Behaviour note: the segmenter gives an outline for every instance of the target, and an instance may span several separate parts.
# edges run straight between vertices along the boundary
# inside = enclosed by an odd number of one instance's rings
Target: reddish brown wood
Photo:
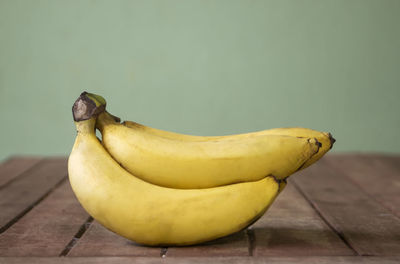
[[[307,255],[311,256],[326,255],[355,255],[354,251],[347,247],[336,233],[333,232],[318,215],[315,211],[300,193],[295,188],[290,178],[287,186],[264,216],[257,222],[252,227],[255,237],[254,256],[296,256]],[[292,177],[299,177],[295,175]]]
[[[74,196],[68,181],[66,181],[47,197],[39,204],[5,232],[0,235],[0,256],[57,256],[61,253],[77,232],[82,224],[88,217]]]
[[[95,264],[99,263],[104,264],[130,264],[134,263],[153,264],[163,263],[168,264],[185,264],[189,263],[198,264],[249,264],[247,263],[256,264],[282,264],[280,263],[290,264],[357,264],[361,263],[366,264],[398,264],[400,261],[400,257],[372,257],[350,256],[311,256],[307,257],[301,256],[296,257],[199,257],[165,258],[163,259],[151,257],[77,257],[49,258],[37,258],[33,257],[15,258],[4,258],[0,257],[0,264],[6,263],[9,264],[51,264],[55,263],[70,264]]]
[[[22,175],[11,182],[4,188],[0,189],[0,233],[9,227],[16,220],[29,210],[56,186],[62,180],[66,178],[67,174],[67,161],[64,157],[57,159],[46,159],[29,171],[29,173]]]
[[[316,164],[301,172],[293,180],[302,191],[309,201],[317,208],[320,213],[330,224],[360,255],[400,255],[400,223],[399,219],[373,199],[356,185],[345,175],[340,171],[336,170],[329,166],[326,160],[322,159]]]
[[[169,257],[190,257],[201,256],[205,257],[218,256],[249,256],[249,246],[247,237],[245,231],[242,231],[235,234],[231,235],[227,237],[205,243],[201,245],[197,245],[186,247],[171,247],[167,249],[166,256]]]
[[[70,251],[67,256],[140,256],[151,256],[160,257],[161,253],[161,248],[155,247],[147,247],[138,245],[106,229],[97,222],[94,221],[72,249]]]
[[[398,183],[400,167],[400,158],[395,156],[369,155],[353,155],[326,158],[290,179],[287,187],[263,218],[253,225],[249,236],[244,232],[202,245],[178,248],[169,248],[162,261],[168,263],[295,263],[399,263],[400,258],[392,255],[400,255],[400,219],[394,215],[398,213]],[[82,230],[78,236],[84,235],[78,239],[73,239],[87,219],[87,215],[74,197],[67,180],[60,185],[67,174],[66,159],[48,159],[35,164],[25,169],[18,165],[18,159],[13,159],[6,169],[0,164],[0,177],[5,170],[14,171],[3,175],[15,174],[0,187],[0,223],[4,232],[0,235],[0,263],[130,263],[134,262],[149,263],[160,263],[160,249],[139,246],[105,229],[94,221],[87,230]],[[375,255],[380,257],[343,256],[355,253],[344,243],[346,242],[361,255]],[[67,257],[50,257],[36,258],[31,256],[58,256],[63,251]],[[249,245],[254,256],[246,257],[249,252]],[[12,256],[27,256],[20,259]],[[333,231],[324,221],[328,223],[337,233]],[[65,250],[67,245],[73,248]]]
[[[400,167],[398,168],[389,160],[387,156],[379,155],[368,155],[342,154],[340,155],[330,155],[326,160],[328,164],[350,178],[352,182],[358,186],[372,198],[379,202],[400,218]]]
[[[28,170],[40,162],[41,158],[37,157],[13,157],[9,159],[0,164],[0,188],[5,185],[9,182]]]

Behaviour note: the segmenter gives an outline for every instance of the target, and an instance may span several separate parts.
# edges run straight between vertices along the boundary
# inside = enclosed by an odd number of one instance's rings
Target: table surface
[[[400,155],[362,154],[332,154],[326,156],[314,165],[290,177],[287,188],[283,191],[265,215],[249,228],[233,235],[201,245],[182,247],[171,247],[165,248],[140,246],[105,229],[88,215],[79,204],[70,187],[67,175],[67,157],[46,158],[40,157],[13,157],[0,164],[0,263],[159,263],[161,259],[167,263],[347,263],[400,263]]]

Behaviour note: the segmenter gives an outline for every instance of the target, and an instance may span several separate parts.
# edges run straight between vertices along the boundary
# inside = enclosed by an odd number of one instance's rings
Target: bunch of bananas
[[[209,137],[184,135],[152,128],[133,122],[128,121],[121,123],[119,119],[106,111],[106,101],[101,96],[83,92],[73,105],[73,115],[77,131],[76,139],[68,163],[69,179],[74,192],[85,210],[100,223],[111,231],[144,245],[189,245],[207,241],[222,237],[246,228],[262,216],[286,184],[286,178],[297,171],[311,165],[319,159],[332,147],[334,140],[330,134],[303,128],[281,128],[237,135]],[[100,141],[96,136],[96,128],[100,130],[102,137]]]

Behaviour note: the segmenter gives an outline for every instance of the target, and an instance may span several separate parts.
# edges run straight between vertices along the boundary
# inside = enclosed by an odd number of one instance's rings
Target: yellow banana
[[[202,242],[225,236],[242,229],[253,223],[257,219],[267,210],[285,184],[280,182],[272,176],[265,177],[258,181],[234,184],[219,187],[200,189],[175,189],[157,186],[141,180],[129,173],[118,164],[103,147],[96,137],[95,132],[95,124],[96,120],[93,116],[97,115],[97,107],[90,104],[85,96],[81,96],[74,105],[74,117],[77,130],[77,136],[68,163],[68,169],[71,186],[79,201],[89,214],[104,226],[110,230],[136,242],[147,245],[188,245]],[[188,174],[194,172],[189,169]]]
[[[295,172],[318,151],[320,143],[313,138],[302,138],[283,135],[266,135],[261,132],[251,137],[237,137],[233,136],[220,138],[215,140],[199,141],[182,140],[163,137],[149,133],[144,130],[128,127],[115,121],[113,117],[106,112],[99,114],[97,125],[101,132],[103,145],[115,160],[131,173],[148,182],[162,186],[177,188],[206,188],[241,182],[260,180],[267,175],[272,175],[278,179],[284,179]]]
[[[301,168],[305,168],[311,165],[321,158],[325,154],[331,149],[335,141],[336,141],[329,132],[322,132],[315,130],[306,128],[298,127],[276,128],[261,131],[239,134],[234,135],[218,136],[199,136],[183,134],[167,131],[150,127],[136,122],[130,121],[124,121],[122,124],[130,128],[147,133],[174,140],[191,141],[211,141],[227,139],[238,139],[245,138],[254,137],[262,135],[283,135],[296,137],[311,138],[315,138],[321,145],[318,152],[309,159]]]

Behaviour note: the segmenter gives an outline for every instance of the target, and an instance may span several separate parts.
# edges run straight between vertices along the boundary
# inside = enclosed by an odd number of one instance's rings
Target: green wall
[[[125,119],[137,121],[154,127],[185,133],[208,135],[238,133],[285,126],[302,126],[331,132],[338,139],[334,151],[361,151],[400,152],[398,137],[400,128],[400,0],[317,0],[235,1],[231,0],[115,1],[32,1],[0,0],[0,159],[17,154],[66,155],[71,149],[75,134],[70,107],[83,90],[102,94],[108,101],[109,111]]]

